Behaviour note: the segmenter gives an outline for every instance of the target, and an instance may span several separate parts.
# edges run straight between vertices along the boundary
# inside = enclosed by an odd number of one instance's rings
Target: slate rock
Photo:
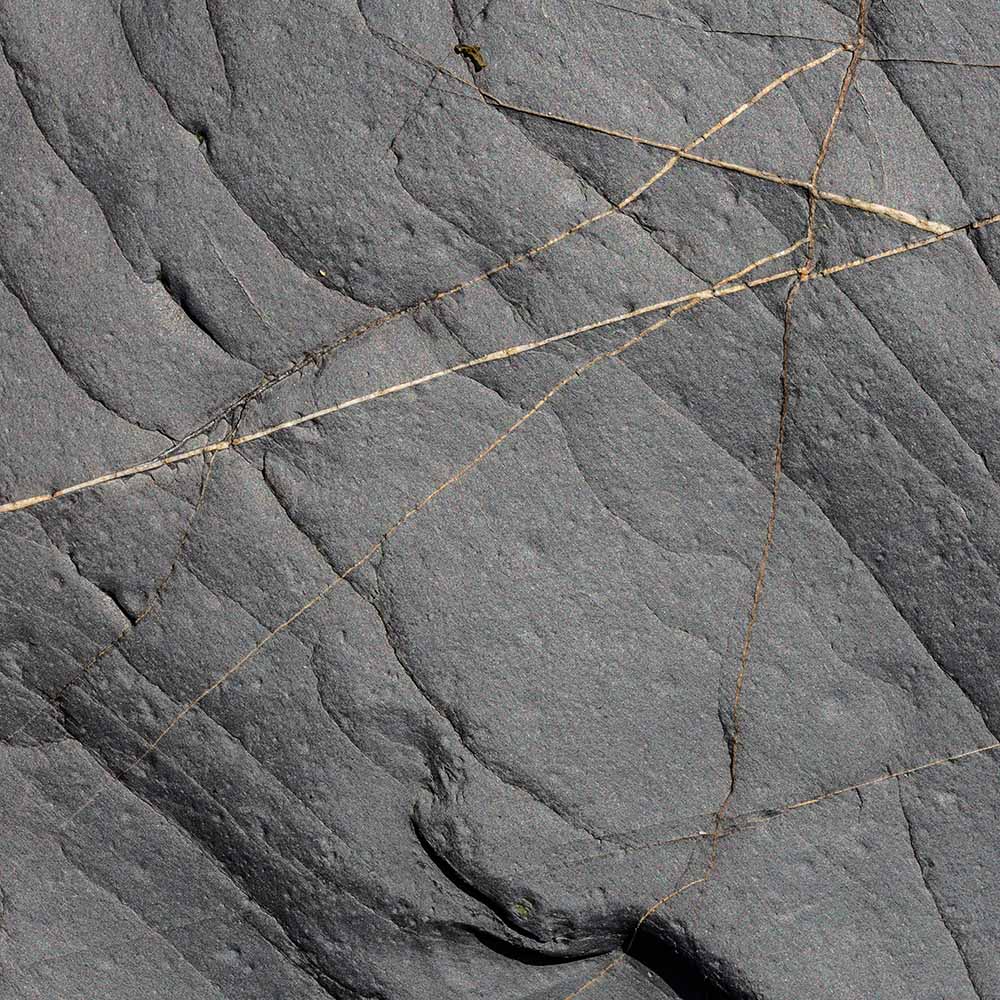
[[[993,4],[952,2],[560,0],[222,2],[218,0],[0,2],[0,575],[0,998],[421,998],[979,998],[1000,997],[998,582],[1000,563],[999,231],[995,145],[1000,43]],[[665,171],[664,163],[772,81],[806,63]],[[487,66],[476,72],[458,46],[479,45]]]

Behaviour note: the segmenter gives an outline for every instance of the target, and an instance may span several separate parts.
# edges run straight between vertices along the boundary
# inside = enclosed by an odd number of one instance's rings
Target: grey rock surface
[[[1000,155],[1000,14],[989,0],[675,0],[232,0],[0,0],[0,941],[0,999],[214,998],[730,1000],[983,1000],[1000,997],[1000,599]],[[668,313],[636,311],[667,299],[688,307],[620,353],[589,363]],[[743,108],[640,195],[621,204],[681,147]],[[427,374],[432,380],[318,417],[308,415]],[[51,492],[149,462],[150,467],[58,497]],[[754,288],[719,281],[796,244],[750,273]],[[616,316],[626,317],[535,348],[535,342]],[[435,374],[518,344],[511,357]],[[485,70],[454,51],[478,45]]]

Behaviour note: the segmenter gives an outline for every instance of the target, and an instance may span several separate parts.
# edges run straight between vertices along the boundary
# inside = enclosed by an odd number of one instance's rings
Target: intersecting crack
[[[908,98],[905,93],[905,88],[898,83],[893,69],[891,65],[882,68],[882,76],[893,89],[903,105],[912,116],[943,166],[954,183],[964,205],[969,208],[966,186],[955,172],[944,153],[939,142],[934,136],[925,118]],[[970,241],[980,257],[987,272],[1000,292],[1000,278],[991,266],[989,260],[984,256],[978,234],[973,234]]]
[[[737,828],[737,822],[742,817],[725,815],[736,786],[737,763],[739,757],[740,734],[739,733],[741,686],[750,667],[751,635],[756,621],[758,607],[762,604],[769,553],[775,534],[776,519],[778,515],[779,487],[783,477],[790,484],[795,485],[787,471],[781,468],[782,452],[786,433],[786,419],[789,412],[789,399],[791,394],[792,374],[791,374],[790,352],[793,345],[792,306],[800,289],[817,276],[835,276],[836,268],[828,274],[824,275],[816,268],[815,209],[817,201],[822,197],[817,184],[821,168],[849,91],[853,83],[853,74],[854,74],[861,61],[875,61],[888,63],[905,57],[889,57],[881,60],[870,57],[862,52],[864,45],[867,0],[859,0],[858,34],[852,46],[844,46],[845,51],[852,53],[847,71],[845,72],[833,118],[821,143],[814,171],[807,190],[808,215],[805,243],[807,244],[806,261],[784,276],[791,279],[784,310],[782,365],[781,365],[781,374],[780,374],[780,410],[776,443],[774,452],[774,478],[772,484],[764,484],[766,487],[770,485],[770,493],[771,493],[771,513],[767,525],[760,562],[758,563],[757,579],[744,632],[744,645],[741,656],[733,706],[730,732],[730,792],[715,814],[715,830],[711,833],[709,858],[703,877],[690,880],[656,901],[640,917],[631,936],[597,975],[584,983],[569,996],[575,997],[595,986],[615,969],[626,965],[630,960],[628,956],[633,953],[635,960],[642,961],[644,942],[659,938],[652,932],[649,920],[672,900],[696,886],[704,886],[713,880],[716,860],[724,837],[740,832],[740,829]],[[271,630],[261,622],[256,622],[266,635],[246,656],[230,668],[193,700],[180,707],[179,714],[174,717],[167,727],[153,741],[145,744],[146,747],[129,768],[143,761],[148,754],[159,747],[159,743],[180,720],[189,712],[197,708],[202,698],[224,682],[236,671],[242,668],[266,642],[287,628],[297,617],[309,609],[337,582],[344,579],[372,608],[374,612],[380,620],[390,652],[398,662],[399,666],[409,677],[413,685],[435,715],[457,737],[457,739],[474,758],[476,755],[472,747],[469,746],[470,742],[474,743],[474,741],[470,740],[468,734],[464,734],[446,705],[442,706],[420,684],[411,665],[408,666],[405,644],[395,632],[391,613],[391,596],[380,591],[378,561],[373,554],[383,548],[397,529],[408,522],[411,517],[421,512],[438,493],[459,483],[474,468],[513,433],[544,406],[560,389],[589,370],[590,366],[629,348],[637,339],[625,342],[618,350],[606,352],[580,364],[565,378],[555,386],[530,409],[526,409],[524,406],[507,405],[518,411],[517,420],[472,459],[444,481],[434,491],[407,510],[365,554],[362,554],[362,558],[346,569],[335,567],[331,561],[324,553],[323,548],[305,531],[295,522],[286,504],[268,479],[265,466],[263,477],[281,509],[296,528],[310,542],[311,546],[322,558],[327,567],[335,574],[336,580],[288,619]],[[779,815],[788,815],[791,812],[831,798],[834,796],[854,791],[862,805],[861,789],[877,781],[886,781],[886,780],[895,780],[899,793],[901,807],[909,829],[910,820],[903,805],[902,791],[898,787],[903,777],[908,777],[927,768],[952,764],[978,753],[991,753],[1000,747],[1000,742],[970,749],[905,768],[895,773],[888,773],[872,779],[863,779],[854,785],[821,792],[812,798],[776,807],[766,813],[761,813],[758,818],[762,821],[757,826],[768,820]],[[351,983],[338,981],[335,975],[326,970],[321,949],[310,942],[289,941],[296,950],[302,965],[330,996],[359,995]],[[466,928],[470,937],[477,938],[488,949],[500,956],[505,956],[513,961],[523,962],[530,965],[538,956],[532,957],[535,954],[518,950],[521,946],[516,938],[502,937],[495,940],[491,937],[491,931],[484,931],[482,928]],[[477,757],[477,760],[500,781],[530,796],[545,807],[554,812],[571,827],[579,829],[579,823],[568,810],[554,806],[545,799],[538,789],[510,779],[509,776]],[[925,227],[929,232],[938,232],[938,238],[947,238],[960,230],[969,235],[995,283],[997,278],[984,257],[980,246],[981,226],[991,225],[999,219],[994,216],[979,222],[966,224],[949,232],[943,224],[927,223]],[[562,417],[556,411],[556,419],[550,423],[555,424],[558,423],[561,426],[567,438],[567,448],[582,478],[597,503],[610,515],[615,518],[630,530],[642,534],[616,513],[601,498],[588,480],[584,464],[578,460],[572,452],[572,448],[568,446],[571,436],[567,428],[562,424]],[[214,15],[218,13],[216,6],[214,5],[214,0],[204,0],[229,93],[230,108],[233,100],[233,81],[231,77],[231,68],[227,60],[228,56],[223,47]],[[913,831],[910,827],[911,846],[913,847],[913,853],[942,921],[954,941],[968,973],[969,981],[976,990],[973,969],[970,967],[960,943],[945,918],[945,914],[941,910],[925,873],[913,839]],[[537,325],[532,317],[530,309],[526,309],[516,300],[511,300],[500,287],[494,286],[497,296],[505,301],[516,318],[528,328],[537,333]],[[707,26],[685,25],[683,27],[712,34],[732,34],[768,38],[786,37],[804,41],[822,41],[804,36],[791,36],[769,35],[763,32],[729,30]],[[394,154],[397,139],[413,116],[418,114],[426,95],[433,84],[438,71],[435,70],[435,73],[408,115],[403,116],[400,127],[390,144],[390,151]],[[462,232],[490,253],[491,257],[499,256],[474,235],[447,218],[433,203],[422,203],[415,198],[413,200],[444,219],[454,228]],[[248,401],[258,398],[267,389],[272,387],[288,373],[273,376],[265,376],[258,390],[249,390],[245,397],[235,405],[245,407]],[[956,426],[952,417],[944,412],[943,404],[938,404],[916,383],[921,392],[936,406],[935,414],[947,421],[969,451],[975,451]],[[370,561],[374,572],[375,591],[362,585],[354,578],[354,571]],[[376,908],[361,900],[356,901],[366,908],[377,918],[395,925],[401,930],[411,931],[410,927],[398,924],[391,913],[381,912],[381,908]],[[199,455],[209,455],[213,458],[223,449],[211,443],[209,447],[193,449],[182,458],[188,460]],[[879,589],[880,588],[897,611],[906,620],[891,594],[891,588],[887,588],[870,568],[869,575]],[[457,36],[465,30],[458,4],[451,0],[453,26]],[[494,110],[503,115],[502,117],[516,121],[517,126],[533,144],[538,145],[537,141],[530,135],[530,131],[512,114],[503,113],[501,107],[494,106]],[[621,8],[612,3],[603,3],[602,0],[595,0],[598,5],[641,17],[650,16],[660,19],[657,15],[647,15],[642,12]],[[735,458],[754,476],[761,481],[761,472],[750,469],[749,464],[725,446],[724,442],[715,442],[722,449],[728,452]],[[363,19],[372,35],[386,41],[386,44],[390,44],[387,38],[371,28],[362,3],[358,3],[358,10],[360,12],[361,18]],[[277,433],[282,428],[302,421],[291,421],[265,429],[258,437],[269,436],[271,433]],[[657,392],[651,382],[645,378],[639,365],[628,365],[628,368],[647,384],[652,392]],[[243,441],[235,435],[235,428],[224,448],[237,449]],[[850,551],[850,544],[825,513],[823,516]],[[844,263],[844,268],[864,266],[877,257]],[[390,320],[406,311],[397,311],[395,314],[382,309],[379,322]],[[72,487],[71,490],[90,487],[109,480],[100,478]],[[255,306],[247,290],[238,276],[230,270],[229,273],[240,286],[252,306]],[[455,290],[439,293],[425,300],[424,304],[438,301],[447,295],[454,294]],[[898,365],[905,370],[906,366],[887,343],[882,341],[883,347],[891,353]],[[259,767],[278,783],[285,785],[276,775],[268,770],[262,762],[254,758]],[[293,363],[287,372],[304,370],[306,362],[301,360]],[[59,490],[44,498],[27,498],[32,502],[47,502],[57,497]],[[128,38],[121,8],[118,9],[119,19],[122,20],[122,29],[131,50],[131,40]],[[606,839],[594,831],[584,830],[593,839],[603,843]],[[341,728],[341,732],[357,750],[364,755],[364,751],[351,739],[350,735]],[[28,95],[24,93],[22,82],[18,79],[18,87],[21,89],[33,117],[34,111],[30,100],[27,100]],[[935,149],[937,148],[927,126],[917,118],[932,145],[935,145]],[[927,470],[936,482],[949,489],[947,483],[939,476]],[[488,3],[476,15],[476,18],[486,18],[490,4]],[[545,957],[545,960],[554,964],[559,964],[564,960],[558,956]],[[242,746],[246,753],[251,753],[236,736],[229,732],[229,738]],[[655,236],[639,219],[633,219],[658,243]],[[911,454],[911,457],[926,468],[919,455],[912,454],[912,449],[906,449],[908,454]],[[4,511],[18,509],[19,502],[3,506]],[[964,199],[968,200],[966,192],[956,177],[956,183]],[[149,466],[125,471],[130,473],[150,471]],[[285,786],[285,790],[294,800],[298,795],[296,791]],[[269,242],[284,256],[288,256],[264,233]],[[707,301],[709,295],[701,299],[693,299],[689,305],[699,305],[699,301]],[[938,155],[950,173],[951,167],[938,150]],[[41,128],[44,140],[59,155],[57,151]],[[881,339],[874,323],[868,322],[877,338]],[[955,65],[972,65],[971,63],[950,63],[948,60],[939,60],[942,63]],[[308,247],[299,239],[303,255],[308,253]],[[579,170],[572,163],[566,164],[579,177]],[[906,370],[909,385],[911,381],[916,382],[914,375]],[[57,355],[57,360],[72,378],[72,374]],[[316,281],[316,275],[309,275],[309,271],[298,265],[297,267]],[[109,715],[118,716],[118,713],[106,707],[104,709]],[[142,745],[142,738],[136,732],[131,735]],[[3,897],[0,895],[0,920],[2,920]],[[550,150],[539,147],[545,155],[554,156]],[[216,247],[216,253],[222,266],[227,268]],[[118,717],[117,722],[124,727],[129,728],[121,717]],[[615,206],[604,196],[604,203],[613,209]],[[172,704],[176,704],[174,698],[161,691]],[[327,714],[334,724],[337,724],[336,718],[327,710]],[[313,865],[305,865],[303,870],[308,869],[308,874],[313,872]],[[919,641],[921,639],[914,627],[909,628]],[[487,387],[503,399],[503,392]],[[261,233],[263,230],[252,218],[250,220]],[[910,252],[910,249],[917,249],[917,246],[902,249],[899,252]],[[159,686],[148,677],[145,679],[154,687]],[[124,779],[125,773],[116,774],[115,779]],[[229,192],[233,200],[238,200],[235,192]],[[803,487],[797,490],[808,499]],[[904,104],[908,104],[901,91],[900,98]],[[380,398],[381,392],[372,394],[372,398]],[[913,61],[935,62],[933,59],[926,60],[917,59]],[[254,619],[255,616],[245,608],[243,610]],[[312,812],[305,803],[301,803],[308,812]],[[490,272],[487,272],[481,277],[474,280],[488,277]],[[85,392],[93,399],[90,391],[83,387]],[[102,402],[94,399],[107,409],[111,409]],[[841,13],[836,5],[829,5],[832,8]],[[16,67],[13,67],[16,78],[19,77]],[[948,673],[940,663],[937,664],[945,673]],[[435,378],[449,372],[436,373]],[[305,419],[313,419],[316,415],[303,417]],[[289,861],[289,864],[301,864],[297,861]],[[634,218],[634,213],[623,212]],[[920,245],[929,245],[933,239]],[[893,83],[887,72],[885,77]],[[169,808],[162,814],[167,815],[170,812]],[[462,371],[461,374],[468,375],[469,371]],[[336,407],[322,412],[332,412]],[[885,424],[880,415],[875,416]],[[93,757],[95,751],[87,750]],[[318,873],[322,866],[315,866]],[[227,187],[220,179],[221,187]],[[746,829],[756,828],[756,826],[747,826]],[[223,729],[220,723],[213,724]],[[859,307],[857,311],[863,315],[863,312]],[[207,718],[212,718],[211,714],[206,713]],[[236,600],[227,596],[223,599]],[[258,310],[258,317],[264,321]],[[996,576],[996,570],[989,566]],[[204,976],[204,970],[197,970]],[[166,98],[160,95],[166,104]],[[861,202],[853,206],[860,207]],[[657,935],[662,932],[657,928]],[[701,837],[704,831],[698,832]],[[103,208],[100,205],[98,207],[103,212]],[[975,706],[983,714],[978,705]],[[139,72],[142,73],[141,65],[139,68]],[[459,337],[454,337],[460,343]],[[900,441],[900,446],[906,448]],[[975,539],[972,539],[972,544],[975,544]],[[344,889],[350,895],[350,890]],[[315,655],[315,648],[311,654]],[[280,921],[276,915],[274,919]],[[987,561],[984,555],[984,563]],[[467,286],[456,286],[458,288]],[[834,43],[834,44],[842,44],[842,43]]]

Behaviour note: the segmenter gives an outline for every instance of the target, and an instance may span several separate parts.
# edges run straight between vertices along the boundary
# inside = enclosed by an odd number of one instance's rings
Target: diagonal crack
[[[905,88],[897,82],[895,71],[891,64],[886,67],[880,67],[883,77],[896,93],[901,103],[910,113],[955,185],[962,199],[963,205],[969,210],[968,194],[965,186],[948,161],[939,141],[934,135],[924,116],[905,94]],[[975,232],[970,234],[970,240],[991,279],[1000,291],[1000,277],[991,266],[981,247],[981,234]]]
[[[448,706],[441,704],[420,680],[408,662],[392,624],[379,596],[367,592],[354,578],[354,574],[344,575],[313,537],[295,519],[288,509],[285,500],[264,471],[262,478],[289,521],[322,559],[337,577],[344,579],[371,608],[380,621],[390,651],[416,691],[434,714],[456,738],[460,744],[472,758],[502,784],[523,793],[577,831],[588,834],[592,839],[601,840],[600,834],[582,825],[582,821],[558,805],[549,801],[535,785],[514,779],[509,773],[486,760],[474,747],[470,738]],[[374,573],[378,579],[378,569],[376,565]]]
[[[897,777],[896,785],[900,808],[905,822],[910,847],[926,891],[932,903],[941,923],[951,940],[961,961],[973,991],[979,1000],[986,1000],[979,989],[969,960],[957,934],[932,888],[928,876],[928,868],[919,854],[914,836],[913,826],[907,810],[900,781]]]
[[[209,24],[214,43],[221,65],[228,92],[228,104],[231,111],[234,98],[234,90],[231,71],[228,57],[221,43],[217,21],[218,15],[213,0],[205,0],[205,6]]]

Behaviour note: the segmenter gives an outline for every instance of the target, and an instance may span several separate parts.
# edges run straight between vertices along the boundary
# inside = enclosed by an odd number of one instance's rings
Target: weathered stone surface
[[[770,2],[261,0],[0,0],[0,505],[192,448],[189,458],[0,515],[0,998],[413,998],[970,998],[1000,997],[998,578],[1000,571],[1000,225],[945,232],[997,213],[1000,22],[987,0],[864,3],[865,44],[791,77],[697,147],[696,154],[740,169],[683,160],[625,207],[615,208],[669,159],[669,151],[580,127],[580,122],[683,147],[783,73],[857,37],[855,0]],[[686,310],[624,352],[594,364],[533,409],[566,376],[663,315],[636,316],[273,432],[274,425],[471,359],[698,291],[806,237],[810,192],[761,173],[808,181],[824,148],[816,189],[855,200],[814,199],[814,240],[753,273],[790,275]],[[777,493],[773,476],[784,372],[790,385]],[[921,239],[926,245],[830,274],[823,270]],[[507,268],[499,266],[602,212],[607,215]],[[474,77],[457,44],[478,44],[488,66]],[[258,431],[260,438],[215,452],[202,446]]]

